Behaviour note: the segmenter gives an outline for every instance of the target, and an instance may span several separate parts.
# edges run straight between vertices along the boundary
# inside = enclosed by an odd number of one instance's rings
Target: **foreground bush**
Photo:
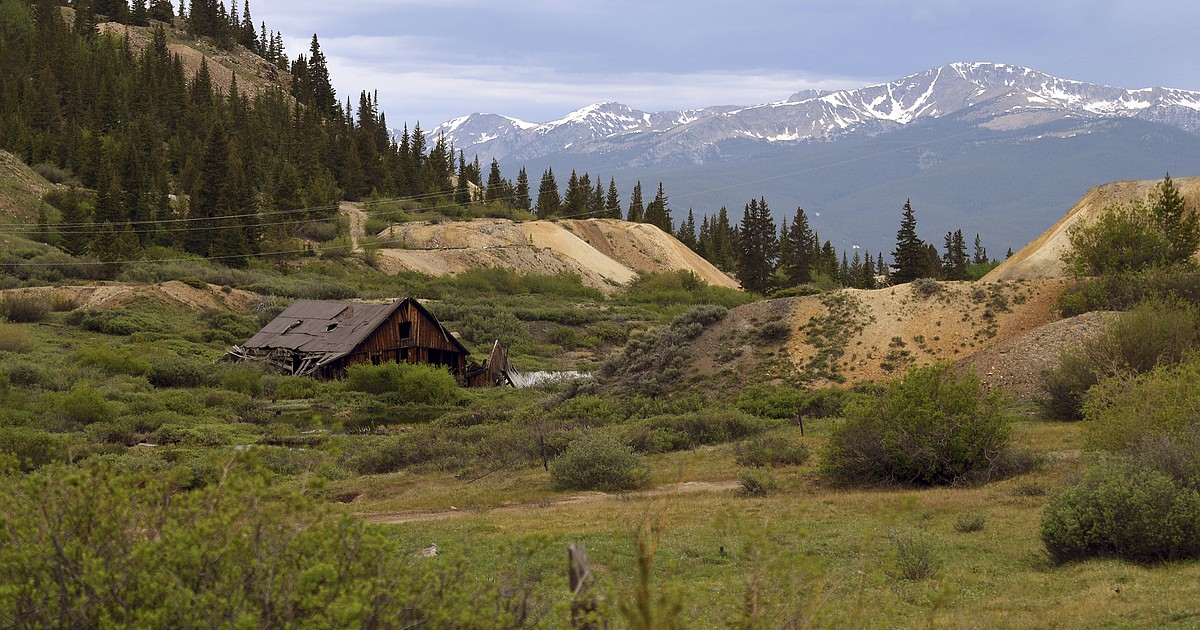
[[[1046,506],[1041,523],[1041,537],[1048,552],[1055,561],[1062,562],[1097,557],[1114,557],[1139,562],[1151,562],[1200,557],[1200,494],[1160,471],[1124,462],[1110,462],[1089,470],[1082,481]]]
[[[999,408],[997,394],[984,395],[976,376],[961,376],[952,371],[948,363],[911,368],[903,378],[891,381],[880,395],[851,401],[847,406],[845,422],[834,429],[824,454],[822,468],[826,476],[836,481],[854,483],[910,483],[924,485],[939,485],[965,481],[993,479],[1014,472],[1009,468],[1015,460],[1008,449],[1009,427]]]
[[[628,446],[614,437],[597,432],[586,434],[572,442],[561,455],[550,463],[549,469],[552,486],[557,490],[590,490],[615,491],[634,490],[648,483],[649,469],[641,457]]]
[[[23,323],[30,323],[39,322],[45,319],[51,310],[51,304],[49,299],[45,297],[26,293],[27,294],[11,294],[0,300],[0,314],[10,322]]]
[[[739,442],[735,446],[736,463],[740,466],[755,467],[801,465],[809,459],[809,450],[806,445],[796,440],[780,435],[767,435]]]
[[[0,487],[0,623],[6,626],[82,628],[103,627],[523,627],[547,612],[543,587],[518,569],[507,568],[499,575],[484,575],[459,554],[420,559],[356,519],[321,506],[301,494],[273,496],[265,479],[227,461],[213,482],[195,491],[180,491],[177,478],[159,473],[121,473],[97,464],[78,469],[60,467],[23,477],[5,476]]]

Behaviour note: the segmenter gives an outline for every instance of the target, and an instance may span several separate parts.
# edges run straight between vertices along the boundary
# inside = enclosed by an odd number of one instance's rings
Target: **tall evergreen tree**
[[[974,246],[974,255],[972,260],[972,264],[985,264],[989,262],[986,250],[983,246],[979,233],[977,233],[975,237]]]
[[[647,205],[645,210],[644,221],[658,227],[668,234],[673,233],[674,229],[672,220],[668,204],[668,199],[664,191],[663,185],[660,181],[655,198]]]
[[[775,264],[778,253],[776,226],[764,199],[753,200],[746,205],[742,222],[738,231],[737,270],[739,280],[745,290],[758,293],[766,293],[770,288],[770,282],[775,270]]]
[[[547,219],[556,217],[560,215],[562,202],[558,187],[552,169],[551,167],[544,172],[540,184],[534,212],[538,219]]]
[[[511,203],[511,200],[504,199],[504,186],[505,182],[503,177],[497,160],[493,158],[489,169],[489,173],[485,190],[485,200],[490,203]]]
[[[921,277],[928,275],[928,252],[924,242],[917,235],[915,214],[911,206],[910,200],[906,200],[900,227],[897,233],[897,243],[892,255],[894,262],[890,276],[892,281],[896,283],[906,283]]]
[[[678,230],[675,235],[678,240],[683,244],[694,251],[696,250],[698,245],[697,241],[696,228],[693,211],[689,207],[687,217],[680,225]]]
[[[604,204],[604,216],[615,219],[622,219],[623,216],[619,194],[617,187],[615,183],[615,178],[610,178],[608,189]]]
[[[643,203],[641,184],[639,180],[635,185],[631,197],[626,217],[626,221],[638,223],[643,222],[645,217],[645,209]]]
[[[788,259],[782,270],[786,282],[791,286],[795,286],[810,282],[814,264],[812,244],[814,236],[805,211],[798,207],[794,218],[786,236],[786,244],[781,244],[781,249],[787,248],[788,254]]]
[[[1166,237],[1170,250],[1165,258],[1172,263],[1180,263],[1190,260],[1200,246],[1200,211],[1188,212],[1187,204],[1168,172],[1164,178],[1156,187],[1151,197],[1150,210],[1153,221]]]
[[[519,172],[517,179],[515,190],[515,197],[512,204],[519,210],[530,211],[532,202],[530,195],[530,188],[527,173],[523,166]]]
[[[964,239],[961,230],[946,233],[944,241],[945,251],[941,260],[942,277],[947,280],[967,280],[967,270],[968,262]]]

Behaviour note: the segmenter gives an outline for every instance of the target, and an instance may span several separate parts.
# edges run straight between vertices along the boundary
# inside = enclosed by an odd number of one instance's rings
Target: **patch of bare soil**
[[[813,384],[877,382],[903,373],[907,367],[943,360],[958,361],[1057,319],[1054,303],[1067,284],[1063,279],[1007,283],[939,282],[923,293],[908,284],[876,290],[845,290],[822,295],[760,302],[733,309],[724,320],[706,330],[694,343],[697,368],[704,374],[728,368],[738,373],[772,377],[771,363],[786,362]],[[763,340],[764,325],[775,320],[788,327],[782,342]]]
[[[712,284],[736,288],[737,283],[669,235],[653,226],[608,219],[595,219],[572,221],[536,221],[517,223],[504,219],[482,219],[465,222],[411,222],[393,225],[380,238],[399,247],[378,250],[379,267],[386,272],[415,271],[432,275],[454,275],[473,268],[500,267],[528,273],[553,274],[566,271],[579,274],[585,284],[611,293],[641,272],[688,270]]]
[[[83,286],[37,287],[14,289],[0,292],[4,295],[34,295],[71,305],[76,309],[103,310],[120,308],[131,299],[141,296],[154,296],[166,302],[196,311],[215,309],[244,313],[252,311],[260,301],[259,295],[235,289],[227,292],[217,285],[208,285],[204,288],[199,288],[177,281],[169,281],[159,284],[148,284],[107,283]]]
[[[1063,352],[1080,346],[1100,334],[1117,314],[1112,312],[1091,312],[1063,320],[1055,321],[994,345],[958,362],[955,367],[961,371],[974,370],[987,390],[1001,389],[1014,400],[1026,403],[1034,402],[1039,398],[1042,375],[1057,364]]]
[[[549,508],[555,506],[598,502],[630,498],[668,496],[701,492],[725,492],[737,489],[739,485],[736,481],[716,482],[697,482],[673,484],[636,492],[620,493],[590,492],[563,498],[536,503],[519,503],[509,504],[487,510],[491,513],[515,512]],[[447,510],[428,512],[376,513],[360,513],[356,515],[368,523],[379,524],[394,524],[414,522],[423,522],[463,517],[480,513],[474,510],[462,510],[454,507]]]

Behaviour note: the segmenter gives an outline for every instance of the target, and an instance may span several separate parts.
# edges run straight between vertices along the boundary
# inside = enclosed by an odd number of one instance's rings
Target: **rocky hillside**
[[[394,225],[377,236],[391,247],[378,250],[379,265],[388,272],[415,271],[432,275],[453,275],[472,268],[499,267],[525,272],[549,273],[570,272],[579,274],[589,286],[611,291],[642,273],[681,270],[691,271],[710,284],[737,289],[738,283],[686,247],[672,236],[651,225],[608,219],[514,222],[502,218],[464,222],[413,222]]]
[[[1021,249],[986,276],[984,280],[991,281],[1060,277],[1067,274],[1061,259],[1070,248],[1069,234],[1078,225],[1087,225],[1095,221],[1108,206],[1115,204],[1120,204],[1146,199],[1160,180],[1141,180],[1114,182],[1097,186],[1088,191],[1056,224]],[[1200,208],[1200,176],[1173,179],[1191,208]]]

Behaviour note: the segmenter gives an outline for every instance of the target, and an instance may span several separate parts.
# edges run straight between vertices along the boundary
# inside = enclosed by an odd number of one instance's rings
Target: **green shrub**
[[[1116,453],[1129,453],[1147,439],[1187,437],[1200,428],[1200,361],[1194,360],[1178,365],[1161,367],[1132,379],[1120,378],[1108,378],[1090,391],[1082,416],[1087,420],[1086,444],[1091,448]]]
[[[263,377],[264,395],[273,399],[286,400],[309,399],[317,397],[323,388],[321,383],[310,377],[287,375],[268,375]]]
[[[552,486],[557,490],[586,490],[619,491],[633,490],[643,486],[649,481],[649,467],[629,446],[612,436],[597,432],[585,434],[570,443],[564,452],[551,462],[549,469]]]
[[[20,354],[31,352],[34,348],[35,344],[30,334],[29,330],[22,326],[0,322],[0,351],[19,353]]]
[[[69,313],[67,321],[73,325],[77,325],[85,329],[110,335],[127,336],[140,332],[163,332],[169,330],[169,325],[162,320],[149,314],[127,309],[107,311],[85,311],[77,310]]]
[[[83,384],[77,384],[69,393],[62,396],[59,400],[59,412],[63,419],[73,424],[84,425],[108,420],[113,416],[114,412],[111,404],[106,400],[101,392],[93,387]]]
[[[174,355],[166,354],[150,358],[150,368],[147,374],[147,378],[152,385],[159,388],[178,387],[198,387],[209,383],[212,371],[210,366],[202,365],[198,362]]]
[[[737,410],[721,408],[678,414],[667,414],[648,417],[631,426],[632,436],[631,442],[635,449],[642,452],[662,452],[711,444],[719,444],[758,434],[778,424]]]
[[[751,414],[768,418],[787,419],[796,418],[807,397],[807,393],[789,385],[776,386],[767,384],[757,384],[746,388],[738,395],[737,408]]]
[[[507,348],[512,348],[517,345],[528,340],[529,336],[525,325],[509,310],[501,308],[475,311],[468,314],[461,322],[460,331],[464,338],[473,343],[480,344],[489,344],[498,339]]]
[[[911,288],[914,294],[922,298],[928,298],[941,292],[943,287],[938,280],[931,278],[917,278],[911,282]]]
[[[386,362],[379,365],[360,364],[349,367],[346,388],[351,391],[359,391],[376,395],[388,395],[389,399],[404,404],[433,405],[446,405],[458,403],[462,395],[454,376],[444,369],[436,366],[402,363]]]
[[[649,396],[659,396],[680,387],[691,362],[688,344],[702,333],[705,328],[724,318],[727,311],[724,307],[713,305],[700,305],[677,317],[669,326],[657,328],[630,339],[621,353],[612,355],[601,364],[599,374],[605,387],[631,394]]]
[[[0,303],[0,312],[8,321],[16,323],[32,323],[39,322],[45,319],[51,310],[50,300],[46,297],[29,293],[15,293],[5,296]]]
[[[254,398],[262,396],[264,392],[262,373],[259,369],[245,365],[234,365],[225,368],[221,373],[220,382],[222,388],[228,390],[241,393]]]
[[[1063,261],[1076,276],[1095,276],[1135,272],[1150,267],[1171,264],[1164,254],[1170,250],[1168,238],[1155,226],[1145,205],[1139,203],[1108,206],[1098,220],[1089,225],[1076,227],[1069,235],[1071,249],[1063,257]]]
[[[744,468],[738,471],[739,492],[744,496],[757,497],[765,496],[778,489],[778,481],[770,470],[762,468]]]
[[[737,465],[745,467],[785,466],[792,465],[803,465],[808,459],[810,454],[807,446],[799,441],[780,435],[767,435],[736,443],[734,451]]]
[[[0,456],[9,455],[17,459],[21,469],[27,471],[33,470],[52,462],[67,462],[71,438],[65,435],[48,433],[40,430],[26,427],[0,427]]]
[[[136,376],[146,375],[151,370],[148,360],[135,356],[129,349],[98,345],[89,345],[81,348],[74,353],[75,360],[79,365],[95,367],[109,374],[124,374]]]
[[[1041,522],[1041,538],[1050,556],[1058,563],[1095,557],[1114,557],[1137,562],[1151,562],[1200,557],[1200,493],[1179,483],[1165,473],[1124,462],[1108,462],[1089,469],[1081,482],[1047,504]]]
[[[948,362],[911,368],[903,378],[891,380],[881,394],[851,402],[846,411],[846,421],[833,429],[823,457],[822,471],[833,480],[853,483],[892,482],[934,485],[995,478],[1008,472],[996,468],[1008,450],[1009,426],[1001,412],[998,394],[985,395],[975,375],[961,376],[951,370]]]
[[[1080,348],[1065,351],[1059,364],[1043,376],[1041,407],[1051,417],[1066,419],[1081,419],[1084,396],[1101,378],[1118,374],[1133,375],[1144,373],[1158,366],[1179,363],[1191,350],[1200,348],[1200,314],[1196,307],[1179,302],[1154,300],[1143,303],[1127,313],[1122,314],[1097,337],[1084,343]]]
[[[766,322],[757,328],[754,332],[757,339],[764,343],[776,343],[787,339],[791,334],[793,330],[791,325],[783,321],[776,320]]]

